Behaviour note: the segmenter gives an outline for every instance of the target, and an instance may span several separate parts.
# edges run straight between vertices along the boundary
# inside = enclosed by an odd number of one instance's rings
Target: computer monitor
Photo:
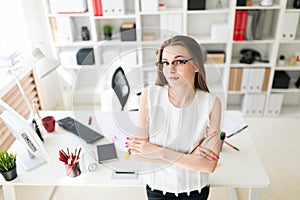
[[[47,162],[50,162],[50,157],[45,148],[44,145],[33,128],[31,122],[26,121],[23,117],[2,100],[0,98],[0,109],[3,111],[0,117],[4,122],[8,129],[9,129],[16,139],[20,141],[24,146],[26,150],[20,154],[17,155],[17,162],[21,164],[26,171],[30,171],[38,167]]]

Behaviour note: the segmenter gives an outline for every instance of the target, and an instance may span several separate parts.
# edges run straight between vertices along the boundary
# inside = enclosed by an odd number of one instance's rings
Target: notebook
[[[116,149],[114,143],[109,143],[107,144],[97,145],[97,151],[98,159],[98,163],[100,164],[104,162],[115,160],[117,159],[117,154]]]

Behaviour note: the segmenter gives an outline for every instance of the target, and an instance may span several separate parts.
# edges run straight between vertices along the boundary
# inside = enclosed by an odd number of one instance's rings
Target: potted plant
[[[104,39],[107,40],[111,40],[113,27],[111,24],[105,24],[103,27]]]
[[[16,164],[16,154],[9,153],[5,148],[4,151],[0,150],[0,172],[6,181],[10,181],[16,178],[17,177]]]

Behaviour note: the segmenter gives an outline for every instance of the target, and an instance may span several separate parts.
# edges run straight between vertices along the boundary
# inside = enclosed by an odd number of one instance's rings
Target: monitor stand
[[[34,155],[27,150],[27,151],[21,154],[19,158],[20,159],[20,163],[24,170],[26,171],[30,171],[37,168],[47,162],[46,161],[40,152],[35,153],[35,155]]]

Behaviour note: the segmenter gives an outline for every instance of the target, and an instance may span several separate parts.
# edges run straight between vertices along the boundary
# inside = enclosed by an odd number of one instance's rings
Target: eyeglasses
[[[155,63],[156,66],[161,66],[161,64],[163,68],[167,68],[165,67],[171,68],[169,67],[174,66],[177,70],[177,67],[185,64],[193,59],[194,58],[189,58],[191,59],[185,59],[173,60],[171,63],[166,61],[160,61]]]

